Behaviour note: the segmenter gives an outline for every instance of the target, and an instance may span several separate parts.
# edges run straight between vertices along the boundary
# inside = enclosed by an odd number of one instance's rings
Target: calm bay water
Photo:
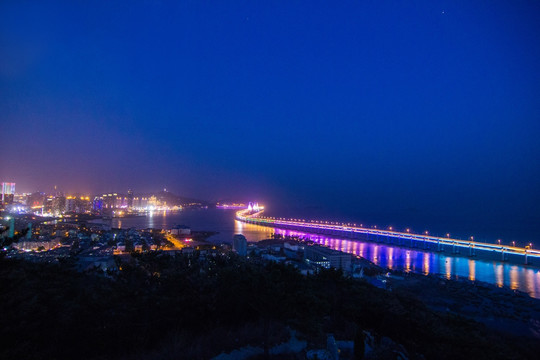
[[[195,230],[216,231],[220,233],[208,239],[214,243],[231,242],[234,234],[239,233],[244,234],[249,241],[258,241],[269,238],[272,233],[300,236],[332,248],[366,258],[376,264],[390,269],[408,271],[425,274],[439,274],[449,279],[461,277],[474,281],[480,281],[523,291],[536,298],[540,298],[540,269],[536,267],[529,267],[511,263],[446,255],[442,253],[434,253],[363,241],[342,239],[278,229],[243,223],[234,219],[235,211],[231,210],[209,209],[207,210],[190,210],[173,213],[155,213],[145,217],[113,219],[112,227],[129,228],[169,228],[175,225],[186,225]]]

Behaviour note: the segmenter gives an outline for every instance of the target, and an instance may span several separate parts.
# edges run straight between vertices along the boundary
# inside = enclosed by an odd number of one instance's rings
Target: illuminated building
[[[118,194],[114,193],[110,193],[108,194],[104,194],[102,195],[103,203],[103,208],[114,208],[116,203],[116,198]]]
[[[160,201],[155,197],[157,196],[151,196],[149,200],[148,201],[148,206],[152,209],[154,209],[161,205]]]
[[[66,205],[66,197],[62,196],[58,196],[53,199],[52,212],[57,215],[61,214],[65,211]]]
[[[67,196],[65,203],[65,213],[85,213],[90,211],[91,207],[90,198],[87,196]]]
[[[253,203],[251,201],[248,205],[248,210],[251,212],[257,212],[261,210],[263,210],[262,209],[257,202]]]
[[[100,214],[101,214],[103,207],[103,199],[100,197],[98,197],[96,196],[93,201],[92,209]]]
[[[48,214],[50,214],[53,212],[54,198],[53,196],[47,196],[45,200],[44,198],[44,212]]]
[[[12,203],[15,193],[15,183],[7,182],[2,182],[2,203]]]
[[[116,195],[114,203],[114,207],[117,208],[126,208],[128,203],[128,198],[124,196],[118,195]]]
[[[133,206],[133,202],[134,198],[132,189],[129,189],[128,191],[127,200],[127,204],[128,208],[132,208]]]
[[[37,209],[44,206],[46,199],[45,194],[38,192],[30,194],[26,194],[26,205],[33,209]]]
[[[189,235],[191,234],[191,230],[189,227],[182,225],[178,225],[174,227],[170,230],[170,231],[172,235]]]
[[[340,268],[347,271],[351,269],[352,256],[351,254],[345,253],[331,249],[320,246],[314,245],[312,246],[306,246],[304,252],[304,258],[307,263],[319,266],[326,268]]]
[[[114,193],[106,193],[108,194],[103,194],[99,197],[102,201],[102,208],[105,209],[111,209],[126,208],[128,207],[129,199],[129,194],[128,196],[124,196],[120,194]]]
[[[66,199],[65,206],[65,212],[69,213],[72,212],[76,212],[77,208],[76,199],[68,196]]]
[[[146,197],[140,196],[142,197],[134,197],[133,202],[133,207],[139,209],[145,209],[148,207],[149,203],[148,204],[149,199]]]

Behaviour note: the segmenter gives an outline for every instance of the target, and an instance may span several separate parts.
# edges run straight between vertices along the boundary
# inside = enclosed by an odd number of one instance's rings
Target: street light
[[[515,241],[512,241],[514,248],[515,246]]]

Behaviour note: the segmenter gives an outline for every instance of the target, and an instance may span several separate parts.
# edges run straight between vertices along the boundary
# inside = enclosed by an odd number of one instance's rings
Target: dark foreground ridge
[[[206,359],[249,345],[265,348],[268,358],[291,359],[306,359],[306,351],[272,357],[268,349],[287,340],[291,329],[312,348],[325,347],[328,333],[332,333],[336,340],[353,341],[355,348],[347,358],[363,359],[365,339],[370,337],[374,349],[367,358],[384,359],[408,358],[417,359],[533,359],[540,352],[540,343],[532,337],[513,336],[452,312],[432,310],[416,296],[397,289],[390,292],[375,287],[364,281],[345,277],[340,271],[323,269],[316,274],[304,276],[292,266],[242,258],[220,248],[204,253],[197,251],[188,255],[156,252],[116,258],[119,271],[107,274],[100,271],[77,273],[69,260],[60,264],[32,263],[20,260],[0,258],[0,302],[3,306],[0,335],[4,344],[0,349],[1,359]],[[266,358],[264,354],[253,358]]]

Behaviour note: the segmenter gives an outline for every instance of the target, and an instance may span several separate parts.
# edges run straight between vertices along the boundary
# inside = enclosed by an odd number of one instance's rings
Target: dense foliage
[[[0,334],[4,344],[0,351],[0,359],[95,359],[118,358],[156,359],[207,358],[247,344],[268,345],[284,340],[286,326],[297,330],[311,342],[323,343],[327,332],[335,333],[336,338],[352,340],[364,329],[378,336],[386,336],[405,347],[413,359],[421,354],[428,359],[451,359],[464,358],[491,359],[532,358],[539,348],[526,338],[518,340],[499,335],[476,323],[450,315],[434,313],[413,297],[380,290],[362,281],[345,278],[340,271],[326,270],[305,278],[294,267],[278,264],[249,261],[229,254],[206,258],[152,254],[136,255],[128,261],[118,261],[122,271],[108,276],[91,273],[78,273],[68,264],[54,265],[30,263],[6,259],[0,259],[0,301],[2,308]]]

